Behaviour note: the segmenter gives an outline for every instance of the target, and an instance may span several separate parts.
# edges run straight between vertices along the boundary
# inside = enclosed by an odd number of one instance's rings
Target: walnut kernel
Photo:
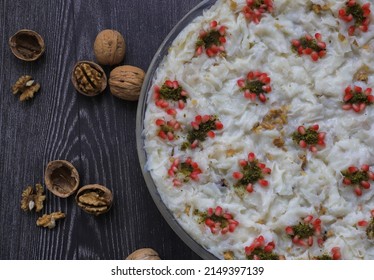
[[[40,212],[43,208],[43,203],[47,196],[43,195],[44,191],[43,186],[40,184],[36,184],[34,189],[32,186],[29,186],[22,192],[21,209],[25,211],[32,211],[34,208],[36,212]]]
[[[37,226],[47,227],[50,229],[54,228],[56,226],[56,222],[57,220],[65,218],[65,214],[60,211],[58,212],[54,212],[50,214],[45,214],[41,217],[38,218],[37,223],[36,221]]]
[[[106,65],[110,65],[110,66],[119,64],[124,58],[126,46],[125,45],[125,41],[122,35],[118,31],[114,30],[107,29],[100,32],[97,36],[94,43],[94,52],[97,60],[99,64]]]
[[[157,252],[154,250],[150,248],[141,248],[143,249],[139,249],[130,254],[126,259],[127,260],[160,260],[160,258]]]
[[[100,66],[95,63],[88,61],[80,61],[74,66],[71,79],[74,86],[78,92],[84,95],[89,96],[95,96],[99,94],[104,91],[107,85],[107,78],[104,71]]]
[[[130,101],[134,101],[138,100],[143,82],[145,74],[143,70],[139,68],[132,66],[124,65],[126,66],[120,66],[111,71],[109,81],[110,90],[113,95],[119,98]]]
[[[104,186],[96,184],[86,185],[79,189],[76,196],[76,201],[79,207],[80,207],[87,213],[95,215],[99,215],[105,213],[110,209],[112,205],[113,197],[111,190],[110,190]]]
[[[48,163],[45,172],[45,182],[47,189],[55,195],[59,197],[65,198],[71,195],[78,189],[79,183],[79,176],[78,172],[74,166],[70,162],[63,160],[56,160]]]
[[[19,100],[22,102],[23,101],[28,100],[33,98],[35,94],[39,91],[40,87],[40,84],[35,82],[32,78],[32,77],[28,75],[25,75],[20,77],[12,87],[12,91],[13,95],[20,94]]]
[[[25,61],[35,61],[43,54],[45,50],[45,46],[43,38],[36,32],[31,30],[23,29],[15,33],[9,40],[9,45],[13,54],[18,58]]]

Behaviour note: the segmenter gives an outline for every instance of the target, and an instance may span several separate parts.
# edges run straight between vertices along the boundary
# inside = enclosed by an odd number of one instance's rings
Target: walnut
[[[234,260],[234,253],[231,251],[227,251],[223,253],[225,254],[223,255],[225,260]]]
[[[32,77],[28,75],[25,75],[20,77],[12,87],[12,91],[13,95],[20,94],[19,100],[22,102],[23,101],[28,100],[34,97],[34,95],[38,92],[40,88],[40,84],[35,82],[32,78]]]
[[[45,46],[43,38],[36,32],[31,30],[23,29],[15,33],[9,40],[9,45],[13,54],[18,58],[25,61],[35,61],[43,54],[45,50]]]
[[[74,86],[78,92],[84,95],[89,96],[95,96],[99,94],[104,91],[107,86],[107,78],[104,71],[98,64],[88,61],[80,61],[73,67],[72,75],[71,79]]]
[[[130,254],[126,259],[127,260],[160,260],[160,258],[157,252],[154,250],[150,248],[141,248],[143,249],[139,249]]]
[[[107,29],[100,32],[97,36],[94,43],[94,52],[97,60],[99,64],[106,65],[110,65],[110,66],[119,64],[124,58],[126,46],[125,45],[125,41],[122,35],[118,31],[114,30]]]
[[[368,81],[369,74],[373,73],[367,65],[363,65],[354,75],[354,79],[358,81],[361,81],[367,83]]]
[[[43,208],[43,203],[47,196],[43,195],[44,191],[43,186],[40,184],[36,184],[34,189],[32,186],[29,186],[22,192],[21,209],[25,211],[32,211],[34,208],[36,212],[40,212]]]
[[[143,70],[139,68],[132,66],[124,65],[126,66],[120,66],[111,71],[109,81],[110,90],[113,95],[117,97],[125,100],[134,101],[138,100],[143,82],[145,74]]]
[[[323,5],[316,4],[312,4],[311,9],[313,11],[317,14],[320,14],[322,12],[329,11],[331,7],[327,4]]]
[[[38,218],[37,223],[36,221],[37,226],[47,227],[50,229],[54,228],[56,226],[56,222],[57,220],[65,218],[65,214],[60,211],[58,212],[54,212],[50,214],[45,214],[41,217]]]
[[[275,138],[273,141],[273,145],[279,148],[283,148],[285,143],[284,139],[280,137],[279,138]]]
[[[112,205],[113,197],[111,190],[103,186],[96,184],[87,185],[79,189],[79,190],[76,196],[76,201],[79,207],[80,207],[86,212],[90,214],[97,215],[95,216],[108,212]]]
[[[71,195],[78,189],[79,183],[79,176],[78,172],[74,166],[70,162],[63,160],[56,160],[48,163],[45,172],[45,182],[47,189],[55,195],[59,197],[65,198]]]

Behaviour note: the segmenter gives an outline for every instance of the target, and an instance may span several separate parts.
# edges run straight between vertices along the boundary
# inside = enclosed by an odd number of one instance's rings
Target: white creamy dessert
[[[246,18],[243,8],[250,5],[251,1],[239,0],[218,0],[209,10],[189,24],[175,40],[157,71],[148,98],[144,124],[145,149],[147,154],[147,167],[164,202],[184,229],[199,243],[218,258],[246,259],[246,249],[261,235],[266,243],[274,242],[275,246],[271,251],[288,259],[308,259],[324,255],[331,256],[338,247],[341,259],[374,259],[374,247],[369,236],[374,206],[374,190],[363,183],[371,183],[374,169],[374,107],[370,98],[359,111],[343,109],[344,105],[349,104],[349,94],[371,95],[370,90],[374,85],[374,27],[369,25],[367,30],[356,29],[353,35],[347,32],[354,21],[346,23],[339,15],[341,9],[348,9],[348,1],[338,0],[273,0],[273,10],[263,12],[257,25],[254,18]],[[254,153],[257,159],[271,169],[271,174],[263,174],[264,186],[254,181],[252,193],[237,187],[243,170],[250,153]],[[246,80],[247,74],[256,71],[267,74],[270,79],[268,92],[263,93],[267,100],[263,102],[258,94],[251,99],[240,86],[241,79],[246,87],[250,82]],[[228,231],[220,231],[230,223],[223,222],[217,232],[213,232],[207,222],[206,212],[210,208],[217,210],[217,205],[229,214],[227,219],[238,222]],[[310,52],[299,54],[294,49],[295,40],[301,41],[309,33],[314,43],[322,42],[326,45],[324,53],[314,61]],[[286,232],[300,223],[309,227],[310,215],[320,220],[320,229],[305,239],[306,244],[298,243],[296,233]],[[188,133],[196,132],[208,119],[195,123],[198,115],[212,116],[209,120],[216,126],[203,142],[189,143]],[[318,133],[323,132],[324,145],[301,143],[294,134],[305,135],[303,130],[317,124],[319,128]],[[165,100],[159,93],[165,82],[173,89],[184,88],[180,96],[185,102]],[[205,48],[199,49],[212,30],[222,34],[212,54],[205,41]],[[167,123],[176,128],[174,132],[161,134],[159,129]],[[351,177],[359,173],[363,176],[356,185]],[[358,167],[347,175],[341,174],[350,167]],[[350,177],[351,184],[343,183],[346,176]],[[182,162],[186,163],[184,173],[180,172]],[[322,40],[315,40],[315,34],[321,34]],[[369,1],[357,1],[360,7]],[[275,110],[282,116],[276,119]],[[349,85],[353,92],[346,91]],[[373,19],[371,13],[366,18]],[[310,151],[311,146],[318,150]]]

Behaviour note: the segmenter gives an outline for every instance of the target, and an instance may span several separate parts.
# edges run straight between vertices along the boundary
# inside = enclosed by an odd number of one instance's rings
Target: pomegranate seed
[[[369,165],[365,164],[364,163],[361,167],[361,170],[365,172],[369,171],[369,167],[370,169]]]
[[[373,103],[374,103],[374,96],[372,95],[368,95],[368,102]]]
[[[252,80],[254,77],[254,73],[253,72],[249,72],[247,75],[247,78],[248,80]]]
[[[246,191],[250,193],[251,193],[255,190],[254,189],[252,184],[248,184],[246,188]]]
[[[340,17],[344,17],[346,14],[346,13],[345,9],[340,9],[339,11],[339,15]]]
[[[172,132],[168,132],[167,135],[168,140],[170,141],[174,140],[174,136]]]
[[[226,28],[228,28],[226,26],[222,26],[219,28],[219,32],[221,36],[224,36],[226,32]],[[220,37],[223,38],[225,37]]]
[[[302,148],[306,148],[307,146],[307,145],[306,141],[302,140],[299,142],[299,146]]]
[[[159,137],[165,140],[167,139],[167,136],[165,132],[164,131],[160,131],[158,134]]]
[[[343,184],[347,185],[351,185],[352,183],[350,179],[348,178],[344,178],[343,180]]]
[[[368,222],[364,220],[360,220],[362,221],[357,222],[357,226],[362,227],[366,227],[368,224]]]
[[[313,236],[309,236],[308,241],[308,246],[310,246],[310,248],[313,244]]]
[[[207,53],[208,57],[212,57],[216,54],[211,50],[213,49],[210,48],[206,50],[206,55]]]
[[[311,57],[313,61],[318,61],[319,57],[318,53],[314,51],[314,52],[311,53]]]
[[[374,173],[370,171],[368,171],[368,175],[371,180],[374,180]]]
[[[311,126],[311,129],[315,131],[318,131],[319,129],[319,125],[317,124],[313,124],[315,125]]]
[[[196,56],[200,56],[203,52],[203,47],[201,46],[197,48],[196,51]]]
[[[252,153],[252,152],[248,154],[248,160],[249,162],[253,162],[254,161],[256,157],[254,153]]]
[[[221,234],[223,234],[223,235],[227,233],[228,233],[229,229],[228,225],[227,227],[226,227],[221,230]]]
[[[210,23],[210,27],[213,28],[217,27],[218,24],[217,21],[213,21]]]
[[[257,165],[260,169],[264,169],[266,166],[266,165],[262,163],[258,163]]]
[[[271,92],[272,88],[270,87],[272,86],[266,85],[262,87],[263,90],[268,93]]]
[[[286,234],[290,235],[294,235],[294,231],[292,227],[291,226],[287,226],[289,227],[286,227],[285,232],[286,230]]]
[[[212,216],[213,214],[213,208],[208,208],[207,212],[208,216]]]
[[[244,176],[241,172],[234,172],[233,175],[234,178],[238,180],[242,179]]]
[[[352,174],[357,172],[358,170],[358,168],[354,166],[350,166],[349,168],[348,166],[348,172]]]
[[[360,184],[364,189],[370,189],[370,183],[367,181],[361,181]]]
[[[306,132],[306,130],[304,126],[299,126],[297,130],[299,134],[300,133],[302,135],[304,135]]]
[[[300,46],[300,41],[296,39],[293,39],[291,42],[293,46],[298,47]]]
[[[168,114],[174,116],[178,113],[177,112],[175,109],[169,109],[165,112]]]
[[[374,217],[374,210],[371,210],[370,212],[372,217]]]
[[[341,259],[341,255],[340,248],[338,247],[334,247],[333,249],[332,247],[331,253],[332,251],[332,256],[333,260],[339,260]]]
[[[192,129],[199,130],[199,124],[193,121],[192,123],[191,121],[191,126],[194,128]]]
[[[208,122],[211,118],[211,116],[209,115],[204,115],[202,118],[202,122],[204,123]]]
[[[366,106],[366,104],[364,103],[360,103],[359,106],[360,111],[361,111],[365,110]]]
[[[361,196],[362,194],[362,190],[358,187],[357,186],[354,190],[357,196]]]
[[[343,99],[344,102],[346,102],[353,98],[353,94],[352,93],[348,93],[347,95],[346,93]]]
[[[228,213],[224,213],[223,216],[224,218],[228,220],[231,219],[232,219],[232,215]]]
[[[182,184],[179,180],[175,179],[173,181],[173,185],[176,187],[182,186]]]
[[[352,105],[350,104],[346,104],[342,106],[343,111],[344,110],[348,110],[352,109]]]
[[[183,110],[185,108],[185,104],[183,100],[179,100],[178,103],[178,105],[179,109]]]
[[[309,150],[313,153],[319,152],[318,151],[318,150],[315,146],[311,145],[313,146],[310,146]]]
[[[273,251],[273,247],[270,245],[268,245],[264,247],[264,251],[268,253],[271,253]]]
[[[260,94],[259,95],[259,100],[264,103],[264,101],[265,103],[267,99],[266,98],[264,94],[262,93]]]
[[[156,122],[157,127],[158,126],[165,125],[165,121],[160,119],[157,119]]]
[[[316,33],[315,36],[315,38],[319,41],[323,40],[322,39],[322,35],[320,33]]]
[[[317,241],[318,246],[321,247],[322,247],[324,242],[323,238],[318,238]]]
[[[226,44],[226,38],[224,37],[220,37],[219,39],[220,43],[224,44],[225,42]]]
[[[215,225],[214,221],[209,218],[205,220],[205,224],[208,226],[214,226]]]
[[[236,224],[229,224],[229,232],[234,232],[237,226]]]
[[[263,187],[268,187],[269,186],[269,182],[267,180],[261,179],[257,182]]]
[[[307,55],[311,55],[313,51],[311,48],[307,48],[305,49],[304,49],[303,53]]]
[[[359,93],[363,92],[362,91],[362,87],[356,86],[354,86],[354,90]]]
[[[321,50],[321,52],[320,50],[318,54],[320,58],[322,58],[328,53],[324,50]]]
[[[352,26],[348,28],[348,34],[351,36],[353,36],[355,31],[355,26]]]
[[[351,7],[355,5],[356,3],[356,1],[354,0],[350,0],[347,2],[347,6]]]
[[[322,132],[318,133],[318,139],[320,140],[324,140],[326,135],[326,133],[325,132]]]
[[[309,223],[313,220],[313,216],[312,215],[308,215],[308,216],[304,218],[304,221],[305,223]]]
[[[193,149],[197,147],[199,143],[198,140],[194,140],[192,144],[191,145],[192,150]]]
[[[242,159],[243,160],[239,160],[239,165],[243,167],[247,165],[247,161]]]
[[[223,125],[220,121],[216,121],[215,124],[217,130],[219,130],[223,129]]]
[[[265,168],[261,171],[266,174],[270,174],[271,173],[271,169],[269,168]]]
[[[209,131],[207,134],[207,136],[211,138],[215,138],[215,133],[213,131]]]
[[[312,36],[308,34],[305,35],[306,40],[310,41],[313,40]]]
[[[363,10],[367,10],[370,9],[370,3],[367,3],[363,5],[362,8]]]
[[[192,172],[190,175],[190,178],[195,181],[197,181],[199,179],[198,176],[198,172],[194,172],[196,171]]]
[[[368,88],[363,92],[367,95],[370,95],[372,92],[372,88]]]
[[[241,79],[237,81],[237,83],[240,88],[244,88],[246,85],[245,80]]]
[[[219,206],[217,206],[215,210],[215,215],[218,216],[222,216],[223,212],[223,209]]]

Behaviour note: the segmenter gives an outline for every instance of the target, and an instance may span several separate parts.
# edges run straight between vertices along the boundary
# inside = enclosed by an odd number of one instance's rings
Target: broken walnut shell
[[[97,60],[99,64],[106,65],[110,65],[110,66],[119,64],[124,58],[125,54],[126,47],[124,38],[117,30],[107,29],[100,32],[97,36],[94,43],[94,52]]]
[[[75,64],[73,69],[71,79],[74,86],[77,91],[82,94],[88,96],[95,96],[99,94],[104,91],[107,86],[107,78],[105,73],[101,66],[93,62],[89,61],[80,61]]]
[[[139,249],[130,254],[126,259],[127,260],[160,260],[160,258],[157,252],[154,250],[150,248],[141,248],[143,249]]]
[[[79,183],[79,175],[77,170],[70,162],[63,160],[56,160],[48,163],[45,172],[45,183],[48,190],[58,197],[65,198],[71,195],[78,189]]]
[[[45,49],[45,44],[43,39],[41,35],[34,31],[26,29],[23,29],[16,32],[9,40],[9,45],[12,52],[18,59],[25,61],[35,61],[44,53]]]
[[[76,197],[76,201],[79,207],[80,207],[86,212],[90,214],[97,215],[103,214],[109,211],[112,205],[113,199],[113,195],[110,189],[109,189],[104,186],[97,184],[93,184],[84,186],[78,190]]]
[[[142,69],[132,66],[126,65],[117,67],[111,71],[109,81],[110,90],[111,94],[121,99],[130,101],[134,101],[138,100],[144,79],[146,73]]]

